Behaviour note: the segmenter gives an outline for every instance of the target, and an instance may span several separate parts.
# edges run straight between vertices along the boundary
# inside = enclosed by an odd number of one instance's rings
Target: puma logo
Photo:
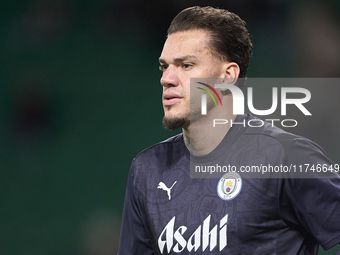
[[[159,183],[157,188],[160,189],[162,189],[167,192],[167,194],[169,198],[170,201],[171,197],[171,190],[173,187],[177,182],[176,180],[169,189],[163,182],[161,182]]]

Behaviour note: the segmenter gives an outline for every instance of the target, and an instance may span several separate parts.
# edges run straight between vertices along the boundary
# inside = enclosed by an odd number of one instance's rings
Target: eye
[[[183,63],[182,66],[183,69],[187,70],[192,68],[194,66],[191,64],[187,63]]]
[[[160,65],[159,68],[160,71],[164,72],[167,68],[169,66],[165,65]]]

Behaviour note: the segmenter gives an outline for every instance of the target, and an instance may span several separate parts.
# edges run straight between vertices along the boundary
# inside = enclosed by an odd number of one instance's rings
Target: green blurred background
[[[148,1],[33,0],[29,1],[1,1],[0,6],[0,193],[0,255],[78,254],[83,255],[116,254],[126,182],[131,160],[139,151],[177,133],[164,130],[161,124],[162,116],[160,74],[158,70],[158,60],[170,21],[183,8],[195,5],[210,5],[227,9],[238,14],[247,22],[254,46],[254,53],[248,73],[248,77],[340,77],[340,1],[275,1],[266,0],[208,1],[196,0],[163,2],[154,0]],[[304,129],[299,132],[320,143],[326,150],[331,151],[331,159],[340,163],[337,145],[340,143],[337,126],[323,138],[321,126],[313,131]],[[333,95],[339,95],[340,89],[334,88]],[[322,254],[335,254],[337,248]],[[334,111],[338,110],[339,103],[334,102]],[[327,98],[323,98],[320,105],[328,103]]]

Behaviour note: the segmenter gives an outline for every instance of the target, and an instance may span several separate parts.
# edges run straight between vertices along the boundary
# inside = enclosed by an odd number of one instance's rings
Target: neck
[[[191,153],[195,155],[205,155],[209,153],[215,149],[220,143],[230,129],[230,122],[235,120],[236,117],[237,116],[228,111],[222,111],[216,107],[211,109],[208,115],[202,117],[192,123],[186,127],[183,127],[183,131],[184,141],[186,146]],[[213,123],[214,119],[223,119],[229,121],[225,124],[218,124],[213,127]],[[232,105],[228,105],[228,109],[232,109]]]

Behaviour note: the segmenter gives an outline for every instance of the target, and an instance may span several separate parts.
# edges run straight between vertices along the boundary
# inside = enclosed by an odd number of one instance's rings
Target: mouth
[[[171,97],[167,98],[164,98],[163,103],[164,106],[169,106],[179,102],[181,99],[180,97]]]
[[[174,92],[168,91],[164,91],[163,94],[163,105],[165,106],[169,106],[177,103],[181,101],[182,99],[182,97],[176,93]]]
[[[174,104],[180,102],[180,100],[183,98],[175,94],[169,93],[164,93],[163,96],[163,105],[165,106],[169,106]]]

